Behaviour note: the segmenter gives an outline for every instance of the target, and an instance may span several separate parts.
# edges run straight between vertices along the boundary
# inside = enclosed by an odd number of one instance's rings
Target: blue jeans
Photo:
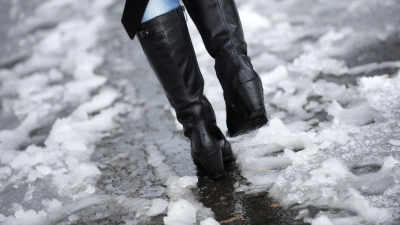
[[[179,0],[150,0],[147,6],[142,19],[141,23],[143,23],[153,18],[163,14],[172,10],[178,7],[179,5]]]

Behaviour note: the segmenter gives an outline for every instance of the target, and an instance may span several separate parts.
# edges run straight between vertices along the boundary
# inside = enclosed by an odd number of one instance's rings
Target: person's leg
[[[158,16],[168,12],[178,7],[179,5],[179,0],[150,0],[147,6],[142,19],[141,23],[143,23]]]
[[[215,58],[215,69],[219,80],[223,88],[227,111],[227,124],[229,136],[236,136],[259,128],[268,122],[265,109],[261,80],[257,74],[253,69],[250,59],[247,55],[247,45],[245,41],[242,27],[236,5],[234,0],[183,0],[189,14],[196,25],[202,37],[204,43],[210,55]]]
[[[190,140],[192,157],[195,164],[205,169],[211,179],[218,179],[224,177],[224,162],[234,160],[230,144],[217,126],[214,112],[211,105],[203,93],[204,82],[200,71],[198,65],[189,34],[183,12],[181,6],[177,8],[141,24],[137,35],[147,58],[152,68],[155,72],[171,105],[175,110],[178,121],[184,126],[184,135]]]

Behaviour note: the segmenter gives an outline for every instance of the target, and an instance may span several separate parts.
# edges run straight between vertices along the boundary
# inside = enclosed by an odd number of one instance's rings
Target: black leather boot
[[[240,135],[259,128],[268,122],[264,102],[263,90],[261,80],[258,75],[253,69],[250,58],[247,55],[247,45],[245,41],[242,27],[236,5],[234,0],[183,0],[189,14],[196,25],[201,35],[206,48],[211,56],[215,58],[215,69],[219,80],[224,91],[224,96],[226,104],[228,135],[232,137]]]
[[[204,82],[199,68],[187,27],[182,7],[178,8],[150,20],[142,24],[139,29],[138,36],[143,49],[150,64],[157,76],[172,107],[175,109],[178,121],[184,126],[184,135],[190,139],[192,159],[196,165],[203,168],[212,179],[220,179],[225,175],[223,162],[228,162],[234,159],[230,144],[217,126],[214,112],[211,105],[203,93]]]

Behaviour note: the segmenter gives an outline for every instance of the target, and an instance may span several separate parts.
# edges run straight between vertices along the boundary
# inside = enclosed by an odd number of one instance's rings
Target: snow
[[[150,217],[156,216],[164,213],[169,204],[169,202],[163,199],[156,199],[154,200],[152,205],[147,212],[146,215]]]
[[[196,187],[197,181],[198,183],[198,179],[199,178],[195,177],[186,176],[184,177],[179,178],[179,186],[183,188],[192,188]]]
[[[329,219],[327,216],[322,216],[320,217],[316,218],[318,219],[313,220],[311,224],[314,225],[334,225]]]
[[[166,193],[168,195],[170,202],[168,208],[168,212],[167,217],[164,217],[165,224],[180,224],[184,225],[188,224],[192,224],[196,222],[196,218],[205,219],[213,215],[212,214],[211,210],[202,205],[196,198],[191,190],[197,184],[197,177],[188,177],[190,176],[181,177],[177,176],[170,166],[164,163],[165,157],[161,151],[159,150],[157,146],[151,145],[146,148],[145,150],[148,155],[148,161],[151,166],[155,168],[156,172],[167,188]]]
[[[395,146],[399,146],[400,144],[400,140],[389,140],[389,143]]]
[[[74,222],[80,218],[78,216],[73,214],[73,215],[68,216],[68,220],[72,222]]]
[[[164,217],[164,223],[167,225],[190,225],[195,224],[196,220],[196,213],[198,209],[193,205],[187,201],[182,199],[179,200],[175,202],[172,202],[169,204],[167,217]]]
[[[219,224],[215,219],[211,218],[207,218],[207,219],[200,221],[200,225],[219,225]]]

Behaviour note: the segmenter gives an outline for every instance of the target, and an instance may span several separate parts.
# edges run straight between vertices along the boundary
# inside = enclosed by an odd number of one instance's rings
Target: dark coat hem
[[[121,21],[126,31],[131,39],[134,39],[135,36],[141,23],[141,21],[149,0],[126,0]]]
[[[131,29],[128,22],[127,22],[123,19],[121,19],[121,23],[122,23],[125,29],[129,36],[129,38],[133,40],[135,36],[137,31]]]

